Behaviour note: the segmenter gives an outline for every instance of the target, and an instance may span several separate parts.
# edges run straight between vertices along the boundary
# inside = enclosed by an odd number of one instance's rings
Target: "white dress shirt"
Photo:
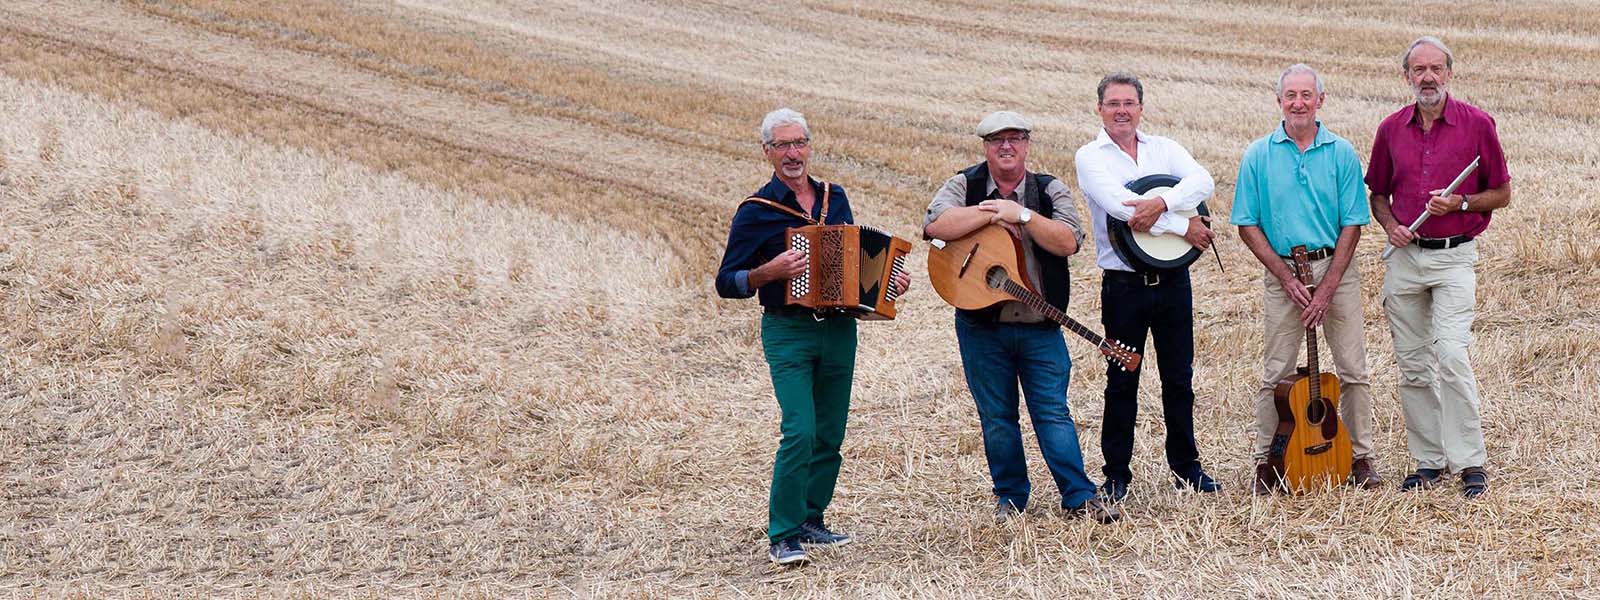
[[[1075,163],[1079,188],[1086,198],[1097,251],[1097,265],[1106,270],[1134,271],[1116,253],[1109,240],[1106,224],[1107,213],[1125,222],[1132,217],[1135,207],[1122,205],[1124,201],[1142,198],[1125,187],[1127,183],[1151,174],[1168,174],[1181,179],[1176,186],[1161,194],[1169,210],[1160,216],[1149,233],[1158,235],[1163,233],[1186,234],[1189,220],[1172,212],[1193,209],[1213,193],[1214,181],[1208,171],[1197,163],[1186,149],[1171,139],[1136,131],[1138,161],[1127,155],[1102,129],[1097,138],[1076,150]]]

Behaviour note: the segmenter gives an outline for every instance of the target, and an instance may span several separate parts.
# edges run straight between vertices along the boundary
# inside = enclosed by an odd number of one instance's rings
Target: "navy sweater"
[[[765,307],[780,307],[785,305],[784,280],[773,281],[756,290],[749,289],[749,271],[765,263],[785,250],[784,232],[788,228],[810,225],[802,219],[757,203],[745,203],[736,211],[731,224],[725,253],[714,284],[720,297],[728,298],[746,298],[759,293],[759,303]],[[830,190],[825,224],[853,224],[853,218],[845,191],[838,184],[829,184]],[[803,212],[791,190],[774,174],[769,183],[752,195],[782,204],[798,212]],[[819,180],[809,178],[816,200],[810,215],[817,219],[823,193]]]

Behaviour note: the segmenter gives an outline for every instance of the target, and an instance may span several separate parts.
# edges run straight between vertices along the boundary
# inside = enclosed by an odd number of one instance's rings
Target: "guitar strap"
[[[818,180],[823,189],[819,218],[815,219],[799,211],[775,201],[755,196],[748,197],[741,205],[753,202],[795,217],[814,225],[825,224],[829,206],[829,200],[831,193],[831,185],[824,181]]]

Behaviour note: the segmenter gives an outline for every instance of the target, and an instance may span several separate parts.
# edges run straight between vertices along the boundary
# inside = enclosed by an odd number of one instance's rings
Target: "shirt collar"
[[[793,192],[774,172],[769,182],[757,195],[767,199],[782,202],[786,201],[793,204],[795,208],[800,207],[795,199]],[[818,180],[808,175],[808,182],[820,199],[822,191]]]
[[[1316,121],[1318,129],[1311,145],[1307,150],[1332,142],[1335,138],[1319,120]],[[1281,120],[1279,127],[1275,130],[1271,136],[1270,141],[1274,143],[1281,143],[1285,142],[1294,143],[1293,139],[1289,137],[1286,131],[1286,124]]]
[[[1439,120],[1447,124],[1455,125],[1460,121],[1462,109],[1458,103],[1453,101],[1451,95],[1447,93],[1445,97],[1444,104]],[[1421,127],[1417,120],[1418,105],[1414,102],[1402,109],[1403,120],[1409,125]]]
[[[1025,198],[1026,186],[1028,182],[1027,172],[1025,169],[1025,175],[1013,191],[1019,199]],[[999,189],[992,172],[987,180],[985,198],[992,195]]]
[[[1103,147],[1107,145],[1116,146],[1115,142],[1109,136],[1103,126],[1099,131],[1095,143],[1096,147]],[[1148,142],[1146,135],[1140,130],[1135,131],[1137,143],[1143,144]]]

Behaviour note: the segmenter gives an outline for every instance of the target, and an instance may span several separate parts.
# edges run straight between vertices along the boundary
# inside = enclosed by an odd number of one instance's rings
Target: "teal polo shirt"
[[[1303,153],[1286,133],[1282,122],[1272,134],[1253,141],[1244,153],[1238,173],[1230,223],[1236,226],[1259,226],[1275,252],[1281,256],[1289,256],[1294,246],[1305,245],[1308,251],[1334,247],[1342,227],[1364,225],[1370,222],[1367,192],[1358,155],[1349,141],[1331,132],[1319,122],[1317,134],[1312,144]]]

